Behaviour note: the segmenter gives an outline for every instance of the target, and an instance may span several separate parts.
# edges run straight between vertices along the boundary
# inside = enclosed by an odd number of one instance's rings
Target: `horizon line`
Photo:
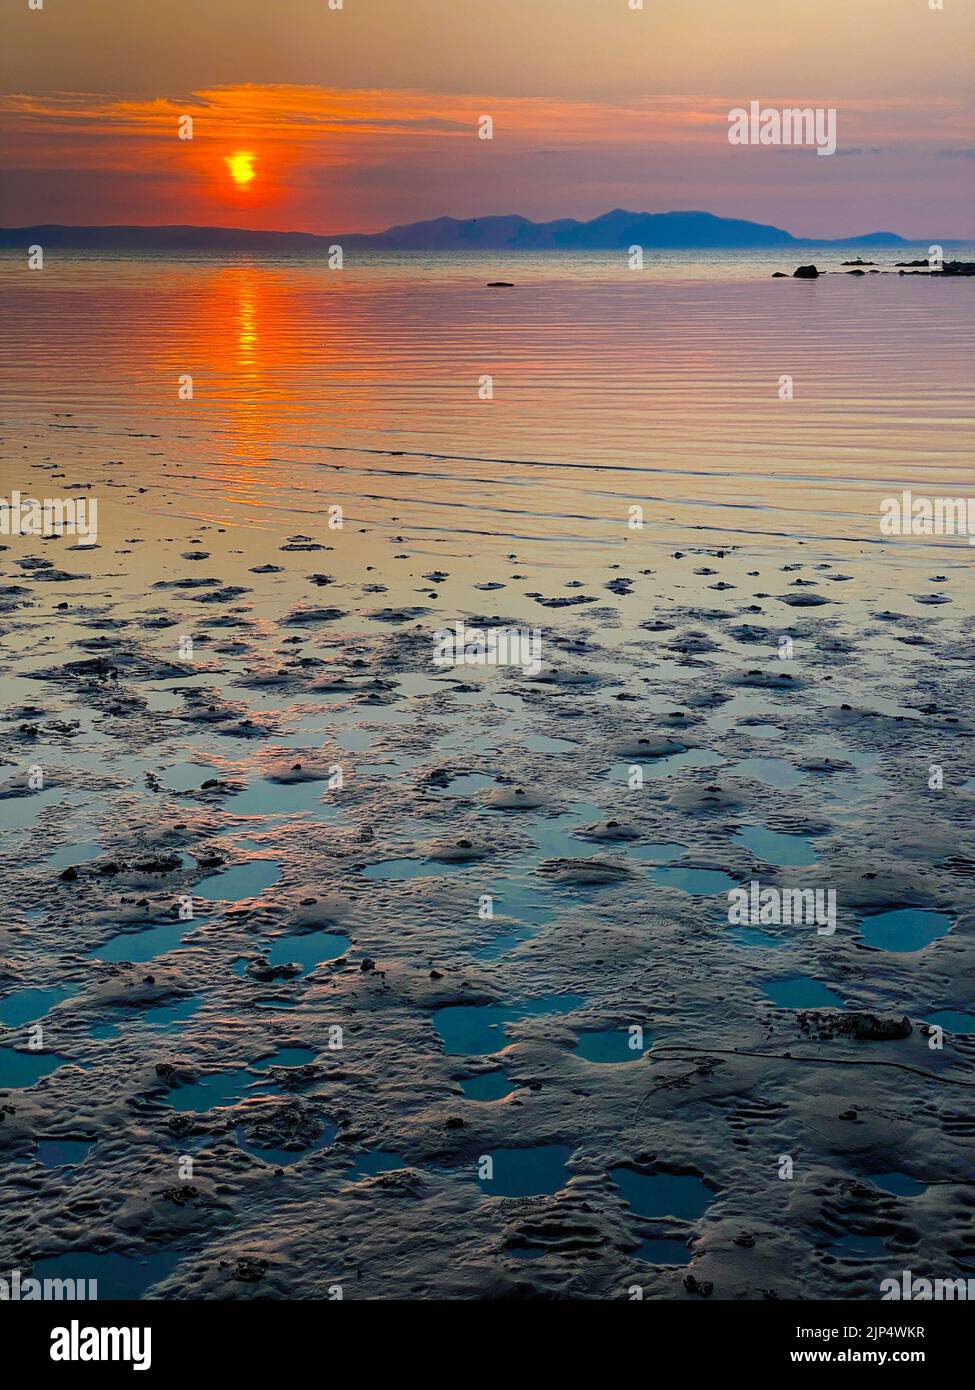
[[[515,212],[498,213],[490,212],[462,217],[449,213],[440,213],[404,222],[393,222],[372,232],[350,228],[342,230],[313,230],[293,227],[252,227],[211,222],[143,222],[139,221],[109,222],[40,221],[0,225],[0,233],[12,233],[40,227],[86,230],[138,229],[143,230],[190,229],[197,231],[216,231],[251,235],[304,236],[325,239],[329,237],[349,236],[370,238],[379,237],[394,231],[438,222],[469,223],[491,220],[518,220],[535,227],[559,223],[574,223],[582,228],[618,212],[638,217],[697,216],[712,218],[720,222],[738,222],[775,230],[801,241],[816,243],[852,240],[880,236],[895,236],[904,241],[920,244],[931,237],[909,235],[886,228],[873,228],[868,231],[829,236],[808,236],[771,222],[760,222],[746,216],[718,214],[699,208],[672,208],[655,212],[616,207],[588,218],[569,215],[537,219]],[[967,236],[946,239],[975,241],[975,231]]]

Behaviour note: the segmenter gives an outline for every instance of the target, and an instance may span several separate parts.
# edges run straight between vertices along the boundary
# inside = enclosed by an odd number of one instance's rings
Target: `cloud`
[[[242,83],[136,98],[109,93],[64,92],[0,96],[0,169],[7,170],[4,221],[205,221],[236,225],[367,230],[454,210],[470,216],[515,207],[537,217],[595,214],[614,204],[658,208],[694,204],[730,214],[775,221],[768,199],[797,210],[790,219],[801,230],[843,233],[851,196],[877,202],[872,221],[901,225],[905,188],[929,205],[957,200],[956,181],[933,153],[961,157],[971,130],[967,114],[952,97],[872,98],[761,94],[763,106],[837,106],[840,155],[862,159],[859,166],[809,158],[810,151],[730,147],[727,139],[729,110],[750,101],[750,94],[657,95],[613,102],[536,96],[457,95],[438,91]],[[257,177],[243,189],[227,177],[226,157],[242,150],[252,153]],[[482,114],[494,119],[494,140],[478,140],[477,123]],[[867,172],[866,154],[884,157],[885,182]],[[193,118],[193,140],[177,139],[182,116]]]

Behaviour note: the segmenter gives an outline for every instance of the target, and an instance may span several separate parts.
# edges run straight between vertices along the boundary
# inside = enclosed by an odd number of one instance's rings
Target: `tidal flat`
[[[2,468],[5,491],[99,498],[98,545],[12,535],[0,550],[0,811],[4,912],[0,932],[0,1267],[82,1274],[106,1267],[113,1297],[320,1298],[609,1298],[872,1298],[903,1269],[957,1278],[972,1268],[975,915],[971,554],[965,543],[880,540],[873,511],[923,463],[930,491],[953,496],[962,472],[956,427],[903,422],[951,417],[963,401],[961,289],[909,281],[658,286],[658,318],[620,317],[623,289],[544,275],[485,304],[483,280],[333,280],[304,266],[124,266],[97,328],[104,351],[81,386],[85,334],[54,347],[45,378],[16,373]],[[454,624],[540,628],[542,668],[433,665],[435,630]],[[729,926],[728,889],[751,884],[836,891],[836,931],[798,925]],[[806,295],[802,389],[788,404],[774,395],[798,294]],[[32,310],[42,321],[110,272],[98,261],[69,267]],[[154,351],[128,352],[147,294],[169,326]],[[836,330],[852,314],[862,366],[854,415],[843,411],[851,345]],[[327,349],[318,296],[341,294],[343,341]],[[706,346],[738,316],[743,340],[719,369]],[[390,355],[349,382],[341,363],[364,360],[381,326]],[[478,363],[498,361],[496,401],[477,403]],[[176,377],[200,360],[194,403],[176,403]],[[440,315],[431,348],[417,340],[424,313]],[[621,335],[641,364],[621,383]],[[579,328],[569,358],[563,315]]]

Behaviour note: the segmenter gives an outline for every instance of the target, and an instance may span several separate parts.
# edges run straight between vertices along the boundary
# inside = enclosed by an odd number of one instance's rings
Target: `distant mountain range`
[[[910,244],[897,234],[881,231],[835,240],[802,239],[773,226],[696,211],[678,211],[662,213],[632,212],[618,209],[585,222],[570,218],[538,223],[519,216],[492,216],[463,220],[447,217],[396,226],[375,234],[347,233],[328,236],[309,233],[189,226],[79,226],[47,225],[0,229],[0,247],[24,248],[31,244],[72,249],[147,251],[237,251],[277,253],[326,253],[329,245],[339,243],[345,249],[364,249],[443,252],[466,251],[624,250],[634,244],[647,249],[690,250],[718,249],[887,246],[894,247]]]

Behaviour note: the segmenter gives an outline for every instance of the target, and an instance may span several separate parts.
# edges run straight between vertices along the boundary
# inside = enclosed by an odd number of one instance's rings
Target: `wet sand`
[[[11,536],[0,554],[0,622],[4,638],[0,786],[7,911],[0,936],[0,1143],[7,1177],[0,1232],[4,1266],[70,1273],[95,1258],[110,1288],[158,1297],[436,1298],[552,1297],[645,1298],[878,1298],[884,1277],[956,1277],[972,1269],[973,837],[971,549],[963,543],[880,542],[868,509],[835,534],[814,504],[762,533],[701,534],[688,514],[659,516],[642,486],[611,492],[594,546],[579,544],[586,497],[563,492],[559,526],[468,531],[434,483],[404,520],[350,473],[341,480],[344,526],[328,527],[329,493],[311,502],[302,473],[279,475],[264,508],[243,468],[206,501],[178,443],[129,427],[107,452],[101,420],[50,411],[12,431],[25,456],[8,484],[47,495],[78,484],[99,498],[99,546]],[[543,670],[433,665],[433,631],[452,622],[540,628]],[[837,930],[729,925],[727,890],[753,882],[836,890]],[[645,529],[627,529],[628,504],[646,506]]]

